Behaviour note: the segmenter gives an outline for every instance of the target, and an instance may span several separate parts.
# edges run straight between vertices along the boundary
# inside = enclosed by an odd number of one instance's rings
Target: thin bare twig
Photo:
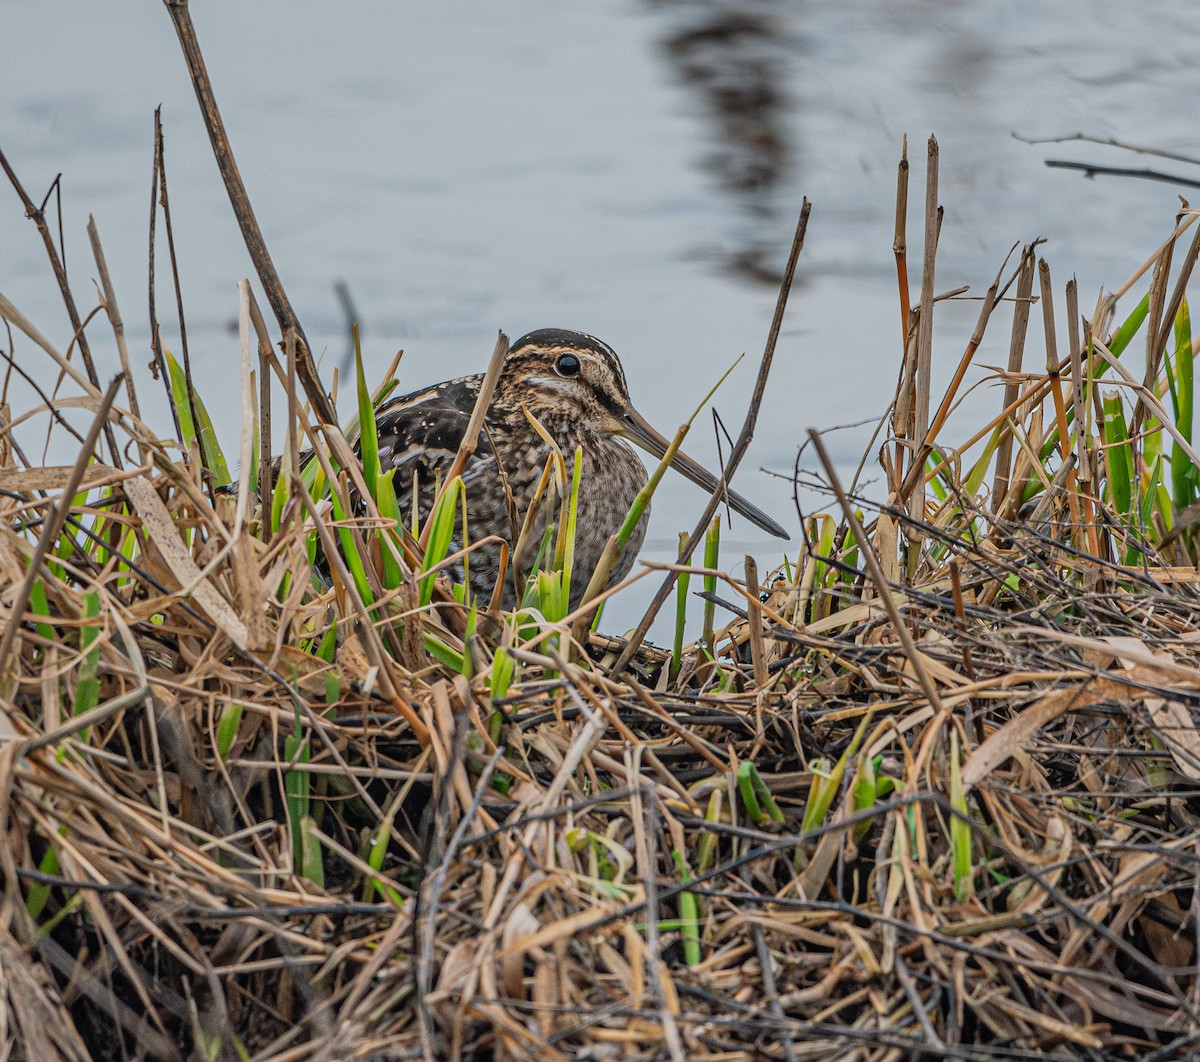
[[[722,501],[724,493],[751,442],[767,383],[797,263],[802,249],[812,207],[806,198],[803,203],[784,274],[775,310],[755,385],[741,431],[733,446],[718,483],[693,531],[678,554],[679,563],[683,563],[701,542],[713,516]],[[664,580],[613,666],[614,675],[625,669],[636,653],[663,604],[669,596],[678,577],[678,571],[671,571]]]

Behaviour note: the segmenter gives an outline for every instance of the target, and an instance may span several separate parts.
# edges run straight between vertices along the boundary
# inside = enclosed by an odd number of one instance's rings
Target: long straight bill
[[[670,443],[652,427],[636,410],[630,406],[623,415],[625,430],[621,433],[656,457],[662,459]],[[786,540],[790,537],[783,527],[743,497],[727,488],[725,492],[725,498],[733,509],[773,536]],[[711,494],[717,487],[719,480],[682,451],[678,451],[670,464],[687,478]]]

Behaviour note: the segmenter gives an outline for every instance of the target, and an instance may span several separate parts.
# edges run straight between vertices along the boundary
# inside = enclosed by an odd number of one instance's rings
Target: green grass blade
[[[233,482],[210,417],[204,404],[169,351],[164,348],[164,353],[167,363],[173,400],[179,415],[181,430],[185,437],[183,441],[189,448],[194,441],[198,442],[203,466],[212,474],[214,486],[224,486]],[[189,393],[194,404],[198,425],[192,421]]]
[[[341,547],[340,551],[356,588],[364,603],[369,606],[374,603],[374,598],[360,551],[360,540],[349,527],[341,526],[347,518],[336,492],[331,492],[330,497],[334,519],[340,525],[336,528]]]
[[[973,889],[972,832],[967,818],[968,812],[961,774],[960,752],[957,732],[951,730],[950,771],[950,804],[955,813],[950,820],[950,835],[955,896],[960,901],[965,901],[971,896]]]
[[[378,531],[382,561],[384,587],[389,590],[397,588],[403,582],[403,572],[397,554],[400,548],[398,540],[402,533],[403,523],[394,484],[395,469],[391,469],[379,476],[377,480],[375,497],[381,516],[391,521],[394,526],[382,528]]]
[[[676,603],[675,624],[672,651],[671,672],[676,675],[680,669],[685,630],[689,588],[690,584],[690,572],[680,572],[676,584]],[[681,550],[689,538],[686,533],[679,533],[679,543]],[[690,564],[691,559],[690,555],[683,563]]]
[[[1194,415],[1194,359],[1188,302],[1185,298],[1181,304],[1174,323],[1175,354],[1174,365],[1176,428],[1190,445],[1193,441]],[[1198,470],[1178,442],[1174,440],[1171,457],[1172,492],[1176,509],[1181,510],[1196,502]]]
[[[38,578],[33,583],[29,594],[30,609],[34,614],[50,618],[51,615],[45,585],[42,579]],[[47,623],[37,622],[35,626],[37,631],[40,636],[52,642],[56,640],[55,629]]]
[[[217,742],[216,747],[217,756],[222,761],[227,760],[237,735],[244,710],[243,704],[232,702],[224,705],[217,724],[216,733]]]
[[[702,959],[699,935],[700,905],[697,897],[692,892],[682,891],[679,894],[679,926],[683,947],[685,964],[690,967],[698,965]],[[692,877],[683,854],[677,849],[672,849],[672,856],[679,872],[681,884],[686,885],[691,883]]]
[[[431,573],[422,578],[419,585],[419,601],[421,606],[426,606],[431,602],[436,575],[433,571],[449,554],[454,532],[459,491],[463,488],[461,477],[456,477],[441,494],[431,517],[432,523],[422,563],[422,573]]]
[[[719,563],[720,533],[721,516],[718,512],[714,517],[706,533],[704,549],[704,568],[712,570],[717,570]],[[709,596],[704,603],[701,643],[710,656],[715,655],[714,639],[715,603]],[[717,581],[715,575],[707,575],[702,576],[704,592],[709,595],[715,594]]]
[[[737,779],[740,796],[750,818],[757,826],[768,822],[783,823],[783,815],[768,787],[753,763],[749,761],[744,761],[738,766]]]
[[[73,715],[80,715],[94,708],[99,702],[99,664],[100,652],[98,644],[92,648],[99,636],[101,628],[99,622],[100,604],[99,591],[89,590],[83,596],[83,614],[84,624],[80,630],[80,647],[82,658],[73,709]],[[79,733],[80,741],[88,741],[88,728]]]
[[[352,328],[355,359],[357,401],[359,422],[359,437],[360,453],[365,481],[373,496],[377,498],[374,492],[380,476],[380,465],[377,427],[371,393],[366,383],[358,327],[356,323]]]
[[[1133,456],[1123,404],[1118,393],[1110,392],[1103,397],[1103,417],[1102,430],[1108,476],[1109,501],[1115,512],[1122,516],[1128,516],[1132,505]]]

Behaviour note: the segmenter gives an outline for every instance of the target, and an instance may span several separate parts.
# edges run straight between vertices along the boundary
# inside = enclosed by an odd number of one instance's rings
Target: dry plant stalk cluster
[[[1068,287],[1066,355],[1060,357],[1048,267],[1027,247],[1013,271],[1011,351],[1001,415],[955,450],[940,439],[969,364],[1010,287],[997,277],[941,406],[931,414],[937,147],[931,142],[920,300],[908,302],[904,162],[896,230],[905,360],[881,458],[890,493],[878,507],[844,491],[822,451],[817,486],[830,491],[841,515],[808,517],[801,552],[763,582],[704,569],[736,618],[673,667],[668,653],[593,634],[580,645],[568,624],[472,629],[447,592],[418,608],[414,580],[368,607],[334,558],[332,589],[312,583],[309,537],[333,545],[326,517],[295,478],[279,530],[271,534],[247,481],[234,497],[211,492],[200,453],[163,442],[138,416],[132,378],[102,392],[90,357],[84,374],[5,299],[10,364],[41,348],[76,388],[18,416],[4,405],[0,455],[0,831],[0,1049],[13,1058],[614,1059],[1187,1058],[1200,1046],[1198,822],[1200,655],[1194,513],[1141,505],[1154,491],[1152,437],[1185,430],[1166,410],[1160,352],[1176,334],[1198,243],[1171,270],[1175,244],[1195,219],[1189,210],[1146,267],[1147,372],[1133,377],[1114,355],[1116,293],[1084,321]],[[73,468],[37,467],[18,444],[33,414],[66,430],[80,409],[92,418]],[[1132,427],[1120,446],[1097,383],[1104,372],[1133,398]],[[251,407],[250,326],[257,327],[264,375],[275,355],[243,288],[244,381]],[[1044,319],[1045,366],[1023,367],[1027,328],[1036,309]],[[1129,452],[1138,506],[1122,510],[1112,455]],[[302,423],[294,354],[280,366],[295,424]],[[125,347],[110,285],[98,308]],[[426,651],[432,635],[460,664]],[[338,451],[336,426],[313,438]]]

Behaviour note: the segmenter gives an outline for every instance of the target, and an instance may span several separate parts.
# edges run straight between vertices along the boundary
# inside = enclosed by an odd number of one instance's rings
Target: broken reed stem
[[[1071,437],[1069,431],[1066,404],[1059,367],[1054,310],[1053,290],[1049,265],[1044,258],[1039,258],[1038,267],[1046,352],[1046,369],[1052,396],[1058,437],[1057,444],[1064,468],[1072,463]],[[1067,493],[1072,526],[1079,527],[1079,507],[1074,469],[1067,469],[1063,482],[1063,488]]]
[[[1075,480],[1079,490],[1080,517],[1082,532],[1089,555],[1098,556],[1100,551],[1100,540],[1096,524],[1093,500],[1093,476],[1089,451],[1091,427],[1091,408],[1088,391],[1091,385],[1090,379],[1085,385],[1083,362],[1084,351],[1079,310],[1077,281],[1073,276],[1066,286],[1067,319],[1070,348],[1068,356],[1072,385],[1073,431],[1073,451],[1075,455]]]
[[[977,322],[953,377],[946,391],[922,444],[917,450],[900,491],[902,498],[916,489],[918,479],[924,480],[925,462],[933,450],[938,436],[952,408],[963,380],[983,339],[991,315],[994,309],[1004,265],[985,294]]]
[[[1158,346],[1157,341],[1166,298],[1166,286],[1168,282],[1175,241],[1171,240],[1164,246],[1154,264],[1148,296],[1148,309],[1146,325],[1144,386],[1147,390],[1152,387],[1160,372],[1164,348]],[[1136,436],[1140,433],[1146,412],[1142,402],[1135,402],[1129,425],[1130,434]]]
[[[895,218],[895,231],[893,248],[896,264],[901,324],[901,344],[902,350],[906,343],[911,313],[907,264],[907,205],[910,167],[907,152],[907,135],[904,135],[902,145],[902,152],[897,171],[897,188]]]
[[[1154,341],[1154,348],[1161,351],[1165,349],[1170,338],[1179,309],[1185,296],[1186,286],[1192,275],[1200,250],[1200,229],[1197,229],[1186,253],[1170,299],[1164,313],[1159,333]],[[1182,224],[1184,217],[1178,218],[1177,231],[1182,234]]]
[[[761,590],[757,565],[755,558],[748,554],[744,557],[746,589],[747,615],[752,663],[756,690],[766,693],[769,689],[769,681],[762,621],[762,610],[760,602]]]
[[[765,348],[744,423],[702,516],[679,555],[680,561],[689,556],[703,537],[745,452],[751,441],[767,383],[798,260],[803,248],[811,206],[805,197],[793,239]],[[679,573],[672,571],[665,578],[614,665],[612,673],[617,674],[628,666],[662,606],[672,591]]]
[[[271,363],[272,352],[266,338],[266,329],[252,292],[250,290],[248,311],[255,327],[259,380],[259,433],[258,482],[257,487],[262,508],[264,533],[263,538],[267,541],[274,487],[274,463],[272,440]]]
[[[1060,374],[1053,303],[1053,292],[1050,268],[1044,257],[1038,259],[1040,294],[1042,310],[1046,359],[1046,371],[1053,401],[1056,424],[1058,431],[1058,445],[1060,453],[1064,456],[1069,452],[1070,438],[1067,421],[1065,402]]]
[[[235,530],[235,536],[241,531],[248,509],[250,488],[249,479],[253,457],[255,414],[254,374],[251,368],[251,327],[249,310],[250,288],[248,279],[238,281],[238,310],[239,344],[242,358],[241,375],[242,397],[242,431],[240,443]],[[260,513],[265,517],[269,511],[270,499],[260,495]],[[266,541],[269,519],[264,519],[262,538]]]
[[[1029,245],[1024,249],[1014,306],[1008,363],[1009,378],[1005,385],[1003,401],[1005,410],[1013,409],[1020,389],[1018,377],[1022,367],[1024,346],[1030,310],[1034,270],[1033,246]],[[1000,511],[1009,490],[1012,458],[1012,444],[1011,431],[1005,423],[997,449],[992,494],[992,511],[997,515]],[[1018,420],[1020,414],[1013,410]]]
[[[936,138],[930,136],[927,146],[927,163],[924,241],[914,398],[912,442],[917,449],[912,456],[919,468],[920,447],[928,433],[931,386],[933,316],[936,255],[939,230],[938,187],[938,170],[939,156]],[[911,516],[917,521],[923,516],[924,502],[924,475],[918,472],[913,489],[906,501]]]

